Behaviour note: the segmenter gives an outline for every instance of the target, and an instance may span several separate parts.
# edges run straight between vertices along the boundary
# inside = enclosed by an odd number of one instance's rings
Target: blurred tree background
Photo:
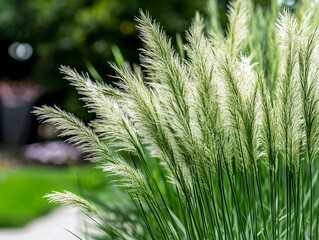
[[[134,17],[138,15],[138,9],[148,10],[152,16],[160,22],[169,33],[182,32],[187,28],[196,10],[205,12],[206,0],[193,1],[171,0],[156,1],[132,0],[70,0],[66,1],[52,0],[1,0],[0,5],[0,36],[2,65],[0,73],[0,77],[5,77],[13,80],[26,78],[41,84],[45,89],[46,101],[51,101],[64,107],[68,110],[78,113],[84,117],[79,103],[73,91],[63,79],[58,70],[60,65],[69,65],[83,71],[87,71],[91,63],[104,80],[110,79],[107,75],[112,74],[106,61],[113,61],[111,47],[115,45],[119,47],[125,59],[131,62],[138,62],[138,53],[136,49],[140,47],[135,26]],[[28,60],[22,62],[11,58],[8,54],[8,46],[14,42],[29,43],[33,49],[33,56]]]
[[[112,81],[108,75],[113,74],[107,63],[114,60],[112,53],[112,47],[117,46],[121,51],[125,59],[130,62],[139,62],[137,48],[141,47],[134,19],[138,14],[139,9],[148,11],[163,27],[175,42],[175,33],[183,33],[189,26],[195,11],[200,11],[204,16],[207,12],[207,0],[161,0],[70,0],[66,1],[54,0],[0,0],[0,50],[1,58],[0,79],[7,79],[11,81],[20,80],[35,82],[42,86],[42,96],[38,103],[56,104],[67,110],[72,112],[84,119],[91,118],[82,108],[73,88],[69,87],[67,81],[64,81],[58,69],[60,65],[68,65],[81,71],[94,73],[95,69],[105,81]],[[33,54],[31,58],[23,61],[14,59],[8,55],[8,47],[15,42],[26,43],[31,45],[33,49]],[[226,10],[227,0],[220,0],[218,3],[222,25],[226,26]],[[270,0],[255,0],[257,4],[269,5]]]

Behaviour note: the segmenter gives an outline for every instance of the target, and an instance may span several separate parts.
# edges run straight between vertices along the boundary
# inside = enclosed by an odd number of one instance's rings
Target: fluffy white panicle
[[[104,166],[103,171],[107,172],[112,175],[118,177],[117,183],[118,181],[120,185],[120,186],[125,187],[129,192],[133,194],[133,197],[141,196],[146,199],[148,200],[152,200],[153,199],[153,195],[150,189],[146,179],[144,175],[138,170],[137,169],[132,167],[124,161],[123,160],[119,160],[119,161],[112,163],[108,163]]]
[[[227,41],[229,49],[232,56],[237,56],[237,54],[241,52],[243,48],[247,41],[246,41],[249,35],[248,27],[251,16],[253,6],[251,1],[247,0],[238,0],[236,1],[232,1],[229,7],[227,15],[228,15],[229,21],[228,29],[227,34]]]
[[[80,150],[88,154],[89,159],[94,162],[113,161],[113,156],[111,151],[107,145],[100,141],[98,137],[91,128],[87,127],[84,123],[73,115],[64,111],[57,107],[42,106],[41,108],[35,108],[34,112],[38,117],[39,120],[55,125],[61,137],[67,137],[67,141],[71,143],[76,145]]]
[[[56,203],[64,205],[70,205],[78,208],[85,211],[86,212],[94,213],[98,214],[97,213],[95,209],[88,201],[77,195],[68,191],[60,192],[58,192],[54,191],[53,193],[45,195],[45,199],[46,198],[52,203]]]

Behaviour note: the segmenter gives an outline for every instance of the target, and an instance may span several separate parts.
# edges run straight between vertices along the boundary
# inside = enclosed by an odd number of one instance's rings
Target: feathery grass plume
[[[137,132],[135,128],[129,120],[123,109],[115,99],[121,102],[125,102],[126,97],[125,94],[111,87],[94,83],[90,80],[88,76],[84,76],[77,73],[76,71],[66,67],[62,67],[61,69],[63,73],[68,74],[65,78],[69,80],[73,86],[75,84],[79,94],[84,96],[82,99],[86,104],[90,111],[94,112],[98,118],[90,124],[102,140],[108,140],[113,144],[117,146],[119,145],[122,147],[119,150],[136,153],[138,151],[143,154],[142,145],[137,135]]]
[[[169,38],[150,16],[141,12],[137,22],[144,47],[141,51],[141,67],[124,64],[110,64],[115,72],[116,88],[91,80],[87,75],[63,66],[61,70],[76,88],[89,111],[95,113],[96,118],[86,125],[74,116],[56,107],[41,107],[34,110],[41,120],[54,124],[62,136],[89,154],[89,160],[99,163],[108,175],[114,175],[119,186],[126,189],[143,231],[137,231],[136,222],[118,216],[118,221],[128,221],[129,227],[105,220],[106,227],[99,226],[106,234],[106,239],[188,239],[244,239],[319,239],[319,192],[316,183],[318,175],[319,127],[319,64],[317,58],[319,47],[319,32],[315,23],[317,18],[315,9],[309,9],[310,2],[301,3],[293,12],[280,7],[275,0],[264,11],[249,0],[233,1],[229,8],[229,26],[225,38],[219,29],[216,15],[213,20],[213,33],[205,34],[204,20],[197,13],[190,28],[186,33],[185,55],[182,59],[174,49]],[[64,193],[55,193],[51,198],[68,203],[75,199]],[[211,2],[211,13],[217,12],[217,2]]]
[[[204,35],[204,21],[197,13],[191,27],[187,34],[187,38],[188,44],[185,48],[189,59],[186,63],[188,67],[190,76],[193,82],[194,87],[193,98],[193,102],[191,110],[191,114],[196,115],[196,120],[200,133],[198,133],[198,141],[200,141],[200,147],[202,152],[209,162],[208,163],[212,168],[213,172],[216,168],[215,143],[219,131],[221,130],[219,125],[219,112],[217,98],[217,87],[216,82],[213,81],[213,74],[215,66],[214,62],[215,58],[212,51],[206,51],[206,47],[210,46],[210,42]]]
[[[142,13],[139,21],[138,29],[141,31],[141,38],[145,46],[143,51],[142,49],[142,64],[146,69],[147,74],[146,79],[152,83],[158,83],[163,86],[154,90],[162,92],[158,93],[161,98],[161,106],[167,110],[166,118],[173,118],[178,120],[176,121],[171,121],[175,138],[177,145],[182,142],[179,140],[184,137],[189,145],[187,148],[184,143],[179,145],[185,153],[192,149],[196,144],[192,130],[189,109],[188,94],[188,85],[186,81],[188,78],[187,72],[184,65],[178,57],[178,56],[173,49],[170,41],[157,24],[148,16]],[[190,161],[186,164],[192,164]]]
[[[133,197],[139,196],[144,198],[151,202],[152,204],[153,199],[153,195],[149,187],[144,175],[139,171],[138,170],[133,168],[124,161],[119,160],[121,161],[114,162],[110,162],[104,165],[103,171],[107,172],[115,176],[119,176],[120,177],[117,181],[119,182],[121,186],[125,188],[131,193]]]
[[[174,142],[169,137],[170,135],[166,120],[163,113],[160,108],[160,103],[156,101],[157,95],[152,89],[147,87],[143,82],[143,79],[141,73],[136,67],[134,71],[127,66],[119,67],[112,65],[117,74],[117,78],[121,81],[117,84],[129,94],[129,108],[131,109],[130,113],[131,120],[139,131],[139,136],[141,137],[143,144],[147,147],[152,157],[160,157],[163,165],[166,169],[172,182],[178,187],[183,189],[182,194],[183,196],[188,190],[189,186],[187,174],[187,168],[183,163],[178,153],[174,149]]]
[[[189,107],[187,101],[187,89],[185,80],[188,79],[187,72],[184,65],[181,60],[172,48],[170,39],[165,35],[158,25],[147,15],[141,12],[141,16],[138,20],[138,28],[141,33],[141,38],[145,46],[141,56],[142,64],[146,69],[147,74],[146,79],[151,82],[161,84],[170,96],[167,96],[170,105],[172,105],[172,113],[176,115],[181,123],[183,128],[187,128],[189,123]]]
[[[73,115],[64,111],[57,107],[44,106],[40,108],[35,108],[34,114],[37,115],[39,120],[48,123],[55,125],[59,132],[59,136],[63,137],[67,137],[67,141],[71,143],[76,145],[82,152],[87,153],[90,160],[94,162],[113,161],[113,158],[111,150],[104,143],[100,141],[97,135],[88,127],[81,121]]]
[[[121,69],[114,67],[118,75],[126,83],[119,86],[130,92],[133,99],[134,109],[136,106],[137,119],[133,120],[140,130],[144,129],[148,132],[142,135],[155,144],[150,145],[151,150],[155,150],[155,153],[164,153],[164,160],[178,186],[187,184],[186,182],[182,183],[180,179],[187,179],[187,175],[178,176],[187,170],[187,167],[183,164],[177,152],[173,150],[173,141],[167,137],[171,133],[168,127],[166,118],[171,116],[160,110],[164,104],[156,99],[160,97],[169,102],[165,105],[172,108],[165,109],[176,116],[180,121],[170,123],[177,124],[176,130],[180,132],[185,130],[190,136],[188,106],[185,100],[185,89],[183,80],[186,72],[181,71],[182,66],[180,60],[172,48],[170,42],[161,30],[158,25],[151,20],[147,15],[141,13],[141,17],[138,22],[143,25],[142,33],[144,33],[142,39],[145,43],[146,47],[142,54],[145,54],[143,60],[147,73],[146,79],[153,82],[149,82],[150,89],[144,85],[141,75],[133,72],[126,67]],[[150,88],[157,83],[163,85],[162,92],[154,92],[159,89]],[[159,80],[165,80],[162,84]],[[178,84],[175,83],[177,77]],[[151,136],[152,140],[147,137]],[[177,102],[176,98],[180,99]]]
[[[225,96],[223,100],[225,103],[220,104],[225,108],[221,110],[224,111],[223,118],[228,120],[230,125],[223,126],[229,129],[228,132],[233,136],[235,154],[235,158],[238,162],[237,163],[243,168],[249,169],[256,164],[256,158],[258,129],[257,108],[257,97],[256,93],[257,85],[257,80],[256,75],[253,70],[253,65],[250,64],[251,58],[242,58],[234,61],[229,55],[225,55],[223,59],[220,60],[220,75],[222,79],[225,90],[224,91]]]
[[[133,123],[139,130],[144,145],[149,145],[149,149],[151,153],[155,157],[157,157],[172,151],[168,149],[164,151],[164,147],[171,148],[170,144],[168,141],[165,131],[161,126],[161,118],[158,114],[158,107],[159,106],[155,105],[154,99],[155,97],[151,89],[149,89],[144,85],[143,81],[136,68],[134,72],[129,66],[118,67],[112,64],[113,69],[116,71],[116,78],[120,79],[118,84],[124,91],[128,93],[128,97],[126,110],[129,117]],[[170,159],[171,155],[168,155],[166,159]]]
[[[296,175],[299,171],[300,147],[302,143],[301,120],[301,108],[299,91],[300,93],[300,85],[296,75],[297,63],[296,65],[297,58],[298,40],[299,42],[300,31],[299,26],[295,18],[286,10],[279,17],[278,25],[279,39],[282,59],[280,67],[278,89],[277,95],[278,103],[279,124],[280,128],[280,144],[283,151],[284,157],[290,170]]]
[[[98,215],[98,214],[96,210],[88,201],[77,195],[68,191],[60,192],[58,192],[54,191],[54,192],[50,194],[46,194],[44,197],[48,199],[50,203],[56,203],[64,205],[68,205],[79,208],[85,212],[92,213]]]
[[[227,42],[231,56],[235,57],[238,55],[247,43],[249,26],[248,26],[250,18],[252,17],[253,10],[252,2],[248,0],[237,0],[230,3],[227,15],[228,15],[229,22],[227,34]]]
[[[69,81],[71,85],[75,86],[78,92],[85,97],[82,101],[90,103],[90,106],[88,103],[88,107],[91,107],[92,103],[94,106],[95,102],[93,101],[89,102],[90,96],[87,92],[88,89],[91,89],[91,91],[95,91],[102,94],[109,96],[113,98],[119,98],[123,97],[123,93],[116,89],[100,82],[94,82],[90,79],[88,74],[79,74],[76,70],[66,66],[62,66],[61,65],[60,72],[66,76],[63,78]]]

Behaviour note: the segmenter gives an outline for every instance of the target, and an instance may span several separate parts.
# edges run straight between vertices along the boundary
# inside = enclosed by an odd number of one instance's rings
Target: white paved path
[[[84,223],[81,217],[81,213],[79,213],[76,209],[69,207],[64,207],[58,209],[47,215],[32,222],[23,228],[13,229],[0,229],[0,240],[74,240],[79,239],[66,230],[68,230],[75,233],[83,239],[85,239],[81,233],[81,226],[83,229]]]

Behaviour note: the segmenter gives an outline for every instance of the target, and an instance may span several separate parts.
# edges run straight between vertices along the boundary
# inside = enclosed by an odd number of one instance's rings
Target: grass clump
[[[117,177],[118,184],[126,189],[137,212],[137,222],[111,224],[110,220],[103,228],[109,239],[314,239],[318,239],[319,201],[319,191],[316,183],[318,175],[319,125],[319,86],[318,80],[319,66],[317,62],[319,39],[317,27],[319,13],[312,1],[306,1],[292,10],[282,8],[273,2],[265,12],[247,0],[238,0],[230,4],[228,13],[229,23],[225,37],[216,18],[216,4],[210,4],[211,15],[210,28],[206,35],[204,20],[197,14],[190,29],[186,32],[185,58],[180,57],[159,25],[142,11],[137,21],[141,39],[145,47],[141,50],[141,66],[112,65],[118,80],[116,88],[90,80],[89,76],[64,66],[60,70],[78,91],[89,110],[96,114],[96,119],[86,125],[71,114],[56,107],[43,106],[34,110],[39,119],[56,125],[62,135],[89,155],[89,160],[95,162],[106,172]],[[52,194],[49,199],[64,203],[69,199],[69,194]],[[125,159],[120,155],[121,150],[129,153]],[[100,218],[98,211],[90,217]]]

